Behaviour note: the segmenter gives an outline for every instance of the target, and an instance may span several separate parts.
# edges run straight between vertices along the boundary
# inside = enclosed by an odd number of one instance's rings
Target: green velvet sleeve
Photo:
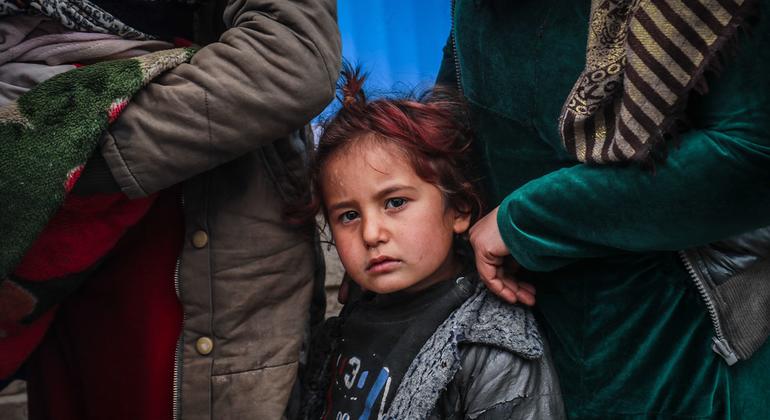
[[[708,94],[691,98],[687,109],[693,128],[681,135],[678,144],[670,146],[668,159],[653,170],[630,166],[592,166],[581,164],[559,170],[533,180],[514,191],[502,201],[498,215],[498,224],[504,240],[514,258],[526,268],[539,271],[552,270],[581,259],[618,255],[625,253],[681,249],[721,239],[770,224],[770,48],[770,23],[762,22],[753,29],[750,37],[741,35],[737,53],[725,63],[725,69],[721,75],[709,78],[711,90]]]

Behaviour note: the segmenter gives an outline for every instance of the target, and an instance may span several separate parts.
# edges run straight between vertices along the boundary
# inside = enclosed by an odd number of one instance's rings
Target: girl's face
[[[471,215],[461,214],[445,205],[442,194],[437,187],[422,180],[395,147],[374,141],[363,140],[349,149],[342,151],[328,161],[322,170],[321,178],[324,204],[326,208],[333,237],[342,263],[350,276],[363,288],[378,293],[389,293],[402,290],[417,291],[454,275],[461,269],[452,249],[454,234],[468,230]]]

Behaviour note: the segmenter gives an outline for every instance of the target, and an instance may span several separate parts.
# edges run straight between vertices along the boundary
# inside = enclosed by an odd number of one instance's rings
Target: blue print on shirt
[[[336,420],[359,420],[380,419],[384,417],[384,410],[390,390],[391,381],[390,370],[386,367],[380,368],[376,375],[368,370],[363,365],[362,359],[356,356],[344,357],[340,355],[334,367],[335,376],[331,385],[335,400],[340,407],[333,407],[334,414],[332,418]]]

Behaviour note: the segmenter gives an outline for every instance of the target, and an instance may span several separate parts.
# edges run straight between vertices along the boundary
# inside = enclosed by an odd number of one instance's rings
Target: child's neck
[[[458,258],[453,256],[445,262],[439,269],[430,276],[430,280],[421,281],[413,285],[401,290],[401,292],[408,293],[416,293],[425,290],[438,283],[456,278],[462,271],[463,267]]]

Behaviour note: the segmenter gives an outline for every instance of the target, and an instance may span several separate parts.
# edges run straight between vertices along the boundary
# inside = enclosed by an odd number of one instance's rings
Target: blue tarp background
[[[433,83],[441,61],[442,49],[447,39],[451,24],[450,8],[452,0],[338,0],[338,21],[342,37],[343,57],[353,64],[359,64],[370,74],[365,88],[369,96],[388,93],[405,92],[430,87]],[[335,108],[333,103],[324,114]]]

